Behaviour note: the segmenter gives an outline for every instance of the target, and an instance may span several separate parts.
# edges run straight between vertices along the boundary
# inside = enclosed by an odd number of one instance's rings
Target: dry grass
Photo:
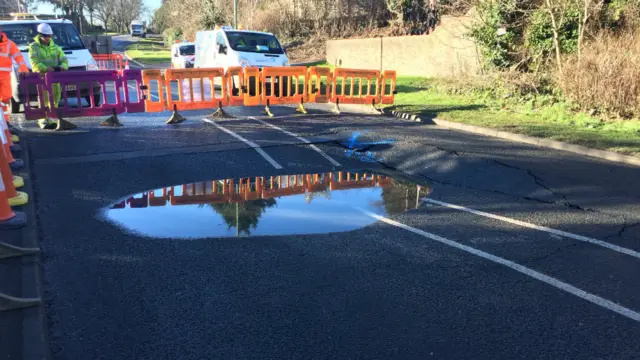
[[[640,36],[636,33],[627,33],[622,35],[604,34],[585,46],[581,58],[576,55],[568,59],[564,67],[563,74],[558,75],[558,83],[567,98],[579,105],[585,110],[596,110],[603,113],[611,113],[623,118],[629,118],[640,115]]]

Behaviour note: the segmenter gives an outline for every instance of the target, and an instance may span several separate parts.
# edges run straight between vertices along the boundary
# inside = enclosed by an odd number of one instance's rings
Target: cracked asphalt
[[[208,112],[184,112],[189,121],[175,127],[162,124],[167,114],[122,115],[124,129],[99,128],[97,119],[79,120],[80,130],[64,134],[43,133],[23,121],[23,138],[29,149],[42,251],[48,336],[53,360],[147,359],[640,359],[640,321],[632,317],[640,311],[640,258],[633,255],[640,251],[640,173],[639,168],[393,118],[361,113],[331,116],[315,105],[307,116],[297,116],[290,107],[274,107],[275,119],[263,118],[258,109],[227,109],[236,119],[214,119],[216,124],[252,142],[283,167],[278,170],[255,149],[221,129],[201,120]],[[194,239],[152,239],[123,230],[99,216],[104,208],[130,195],[164,186],[216,179],[315,173],[355,169],[390,170],[405,174],[433,187],[429,203],[351,232],[327,234]],[[381,161],[373,164],[348,155],[342,143],[357,131],[362,141],[394,140],[393,145],[367,148]],[[253,116],[309,140],[342,166],[336,167],[302,141],[249,117]],[[607,301],[598,303],[573,294],[570,286]],[[522,272],[481,255],[486,253],[525,268]],[[562,283],[553,285],[534,274],[542,274]],[[614,312],[618,305],[631,313]]]

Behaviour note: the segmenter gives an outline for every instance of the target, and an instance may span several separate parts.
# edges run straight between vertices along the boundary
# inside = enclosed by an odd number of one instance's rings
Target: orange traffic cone
[[[1,148],[3,149],[6,162],[8,163],[11,169],[15,170],[20,169],[24,166],[24,162],[22,160],[14,158],[11,152],[11,149],[8,143],[7,137],[5,135],[3,131],[0,131],[0,141],[2,144]]]
[[[22,178],[14,178],[11,171],[10,167],[6,159],[6,153],[4,149],[0,153],[0,173],[2,177],[3,186],[8,204],[11,206],[18,206],[25,205],[28,201],[28,196],[26,193],[17,191],[15,186],[14,179],[15,179],[17,183],[23,183]]]
[[[0,175],[0,229],[12,229],[19,228],[26,225],[26,215],[22,212],[16,212],[12,211],[7,198],[2,175]]]
[[[21,151],[21,149],[19,145],[15,144],[13,140],[14,136],[18,140],[17,136],[12,135],[10,132],[8,124],[8,117],[7,115],[4,107],[2,107],[2,115],[0,119],[0,130],[2,130],[3,131],[10,149],[12,151],[17,152]]]

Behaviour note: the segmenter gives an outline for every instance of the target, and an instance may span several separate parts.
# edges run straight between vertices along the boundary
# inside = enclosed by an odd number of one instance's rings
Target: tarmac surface
[[[80,129],[65,133],[47,133],[16,117],[28,151],[37,229],[40,243],[47,335],[52,359],[428,359],[640,359],[640,289],[636,275],[640,272],[640,172],[638,168],[441,128],[363,112],[358,107],[337,117],[318,104],[306,115],[296,115],[290,107],[274,107],[275,118],[265,118],[258,109],[228,108],[234,119],[213,119],[204,111],[183,112],[188,121],[171,127],[163,123],[171,113],[122,115],[123,129],[98,127],[99,119],[79,119]],[[433,191],[416,205],[408,194],[406,210],[393,214],[369,213],[371,224],[350,231],[300,235],[209,237],[199,238],[145,237],[105,219],[103,212],[124,199],[148,190],[215,180],[339,173],[352,171],[405,175]],[[21,336],[1,336],[0,345],[17,348]],[[29,310],[0,313],[0,321],[14,321]],[[1,260],[0,274],[11,274],[19,264]],[[2,292],[22,291],[8,275]],[[347,146],[356,134],[362,151],[354,152]],[[148,217],[149,222],[161,228],[168,219]],[[291,214],[281,226],[297,221]],[[212,225],[218,219],[212,205]],[[344,216],[335,216],[335,221],[349,221]],[[295,215],[305,216],[304,206]]]

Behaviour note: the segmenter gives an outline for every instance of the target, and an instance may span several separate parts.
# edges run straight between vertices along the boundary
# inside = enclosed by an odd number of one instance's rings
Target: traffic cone
[[[20,146],[14,143],[13,139],[20,140],[17,136],[11,134],[9,129],[8,122],[8,118],[5,111],[3,106],[2,115],[0,122],[0,129],[4,134],[7,140],[9,147],[11,151],[17,153],[22,150]]]
[[[5,132],[0,131],[0,143],[3,143],[0,147],[4,150],[2,155],[3,159],[0,159],[0,162],[4,162],[8,163],[9,167],[14,170],[20,169],[25,166],[22,160],[14,158],[11,152],[10,146],[8,145],[7,138],[4,133]]]
[[[14,178],[11,171],[10,167],[6,160],[6,154],[4,150],[0,152],[0,173],[2,177],[2,185],[4,190],[7,203],[11,206],[18,206],[25,205],[28,201],[28,196],[26,193],[17,191],[14,182]],[[19,177],[15,179],[19,186],[20,183],[24,184],[23,179]]]
[[[13,212],[9,204],[5,189],[2,175],[0,175],[0,229],[13,229],[23,227],[26,223],[26,214],[22,212]]]

